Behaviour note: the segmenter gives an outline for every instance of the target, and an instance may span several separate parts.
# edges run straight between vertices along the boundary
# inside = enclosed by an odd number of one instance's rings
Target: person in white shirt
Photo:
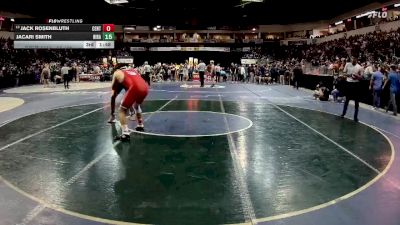
[[[220,82],[221,70],[221,69],[219,62],[216,67],[215,65],[216,80],[217,84],[218,83]]]
[[[207,70],[211,77],[211,81],[213,82],[211,85],[211,87],[214,87],[216,83],[216,81],[215,74],[216,74],[214,60],[211,60],[209,65],[208,66]]]
[[[101,72],[101,70],[99,66],[98,65],[94,65],[96,66],[93,66],[93,74],[100,74]]]
[[[244,81],[246,74],[246,70],[244,66],[245,65],[241,65],[239,71],[240,69],[240,75],[239,79],[240,81]]]
[[[359,82],[362,78],[362,67],[358,64],[357,59],[358,58],[353,57],[351,63],[347,63],[345,66],[343,71],[346,77],[346,81],[344,95],[346,96],[346,100],[344,105],[343,110],[341,117],[343,119],[346,114],[348,106],[350,100],[354,100],[355,104],[354,119],[355,122],[358,122],[358,115],[360,96],[360,82]]]
[[[197,71],[198,69],[201,85],[201,87],[204,87],[204,79],[206,68],[207,67],[205,63],[204,63],[201,59],[200,62],[197,67]]]
[[[64,64],[64,65],[61,69],[61,73],[64,83],[64,87],[65,89],[69,89],[69,84],[70,78],[69,75],[68,77],[69,73],[70,68],[66,65],[68,64]]]
[[[183,77],[185,81],[188,81],[189,79],[189,67],[187,63],[185,63],[182,69],[183,69]]]
[[[143,77],[144,79],[148,84],[150,87],[150,79],[151,67],[148,63],[147,60],[144,64],[144,69],[143,67],[144,73],[144,77]]]
[[[371,78],[374,72],[374,70],[372,64],[369,62],[368,61],[366,69],[364,71],[364,78],[369,79]]]

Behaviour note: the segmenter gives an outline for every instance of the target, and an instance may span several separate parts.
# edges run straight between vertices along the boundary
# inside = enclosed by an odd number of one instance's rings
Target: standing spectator
[[[282,85],[286,84],[285,83],[285,66],[284,68],[283,64],[279,70],[279,83]]]
[[[237,82],[238,80],[238,70],[237,65],[236,65],[233,63],[231,63],[230,71],[232,82]]]
[[[373,94],[373,108],[376,109],[380,107],[380,100],[382,91],[383,81],[384,80],[383,69],[379,68],[379,69],[374,72],[373,72],[370,83],[370,90],[372,90]]]
[[[188,80],[191,81],[193,80],[193,76],[194,68],[192,65],[188,64],[187,67],[188,65]]]
[[[386,108],[386,112],[388,112],[390,105],[393,105],[393,115],[396,116],[397,116],[397,109],[396,96],[399,92],[400,84],[400,79],[399,75],[396,71],[396,66],[394,65],[392,65],[390,69],[390,71],[388,75],[388,79],[386,80],[383,88],[385,88],[390,82],[390,99]]]
[[[73,79],[74,79],[76,83],[77,79],[77,69],[75,64],[72,64],[72,66],[69,71],[69,78],[71,82],[72,80]]]
[[[16,81],[15,86],[17,87],[19,86],[21,71],[20,69],[15,69],[13,72],[13,76],[14,76]]]
[[[50,73],[49,84],[50,82],[50,81],[54,81],[55,84],[57,84],[55,77],[56,77],[58,73],[60,68],[59,67],[57,63],[53,62],[51,62],[50,65]]]
[[[37,82],[38,80],[41,84],[42,81],[40,76],[40,72],[39,67],[35,66],[34,69],[35,81]]]
[[[260,84],[261,82],[262,77],[262,73],[261,68],[264,66],[260,66],[259,68],[255,70],[255,74],[254,81],[255,83]]]
[[[246,69],[245,69],[244,65],[241,65],[239,68],[239,81],[244,81],[246,73]]]
[[[213,82],[211,86],[212,87],[214,87],[216,83],[215,76],[215,67],[214,60],[211,60],[209,65],[207,66],[207,70],[211,77],[211,81]]]
[[[198,70],[200,79],[201,85],[200,87],[204,87],[204,79],[206,68],[207,67],[205,63],[201,60],[200,61],[200,62],[198,66]]]
[[[247,75],[246,79],[248,83],[253,83],[254,81],[255,70],[255,66],[253,65],[249,65],[248,70],[248,74],[247,72],[248,76]]]
[[[293,87],[297,89],[298,91],[299,85],[299,81],[303,75],[303,71],[300,65],[301,64],[298,64],[294,67],[293,72],[293,78],[292,76],[293,83]]]
[[[176,68],[175,64],[173,64],[171,63],[170,69],[171,75],[170,73],[171,79],[171,81],[175,81],[176,69]]]
[[[93,69],[93,74],[101,74],[101,70],[99,66],[100,65],[94,65],[92,69]]]
[[[220,64],[218,63],[215,67],[216,82],[217,83],[219,83],[220,82],[221,70]]]
[[[322,63],[319,69],[319,74],[325,75],[328,74],[328,68],[326,64],[324,63]]]
[[[72,63],[71,68],[71,70],[74,70],[69,72],[71,73],[71,80],[71,82],[73,78],[75,83],[76,81],[77,83],[78,68],[76,63]]]
[[[182,64],[181,64],[178,70],[179,71],[178,75],[179,73],[179,79],[182,83],[183,80],[184,74],[184,67],[186,67]]]
[[[69,72],[70,68],[66,65],[68,64],[64,64],[64,65],[61,69],[61,74],[63,78],[64,83],[64,87],[65,89],[69,89],[69,80],[70,82]]]
[[[77,69],[77,82],[79,82],[79,75],[82,74],[83,70],[83,68],[81,64],[79,64],[76,69]],[[113,72],[112,66],[110,66],[110,75],[112,70]]]
[[[189,79],[189,70],[190,68],[187,62],[186,61],[183,67],[183,77],[185,81],[188,81]]]
[[[51,72],[50,71],[49,64],[45,64],[45,66],[43,70],[42,69],[41,77],[43,81],[43,83],[45,88],[48,87],[49,87],[50,75],[52,74],[50,74]]]
[[[373,65],[369,62],[367,62],[367,66],[365,70],[364,71],[364,78],[368,80],[372,78],[371,77],[374,73],[374,70]],[[376,72],[380,72],[379,70],[377,71],[375,71]]]
[[[290,82],[291,73],[289,69],[289,67],[285,67],[284,80],[283,81],[286,85],[286,81]]]
[[[275,64],[273,65],[272,66],[272,67],[270,71],[271,79],[272,77],[272,82],[277,82],[277,79],[279,75],[279,71]]]
[[[345,94],[346,99],[341,117],[343,119],[346,114],[348,106],[350,100],[354,100],[355,104],[354,121],[358,123],[359,100],[360,102],[360,83],[359,81],[362,77],[361,70],[361,66],[359,65],[356,57],[353,57],[351,63],[347,63],[343,71],[346,75]]]
[[[143,77],[145,81],[146,81],[149,86],[150,86],[150,79],[151,67],[148,63],[147,60],[144,64],[144,73],[145,71],[144,77]]]
[[[175,72],[176,70],[175,75],[175,79],[174,77],[175,81],[179,79],[179,73],[180,65],[181,64],[177,63],[175,65]]]

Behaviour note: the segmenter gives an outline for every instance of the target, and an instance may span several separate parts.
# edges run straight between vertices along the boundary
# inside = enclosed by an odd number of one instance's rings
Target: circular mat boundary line
[[[315,211],[325,208],[345,200],[349,199],[365,190],[377,182],[388,172],[392,165],[394,161],[395,157],[395,149],[393,144],[391,140],[384,133],[377,129],[373,126],[363,122],[360,122],[365,126],[369,127],[382,135],[388,142],[390,146],[391,150],[391,157],[389,162],[383,171],[379,173],[376,177],[357,189],[340,197],[322,204],[301,210],[296,211],[268,217],[260,218],[256,219],[258,223],[272,221],[297,216]],[[335,114],[323,111],[316,109],[288,105],[278,104],[284,106],[309,110],[336,116]]]
[[[119,221],[105,219],[82,214],[64,209],[54,204],[49,203],[34,196],[13,185],[13,184],[0,175],[0,180],[9,187],[18,193],[40,204],[37,207],[41,205],[43,206],[39,213],[46,208],[50,209],[83,219],[104,223],[107,223],[119,225],[124,225],[128,224],[135,225],[142,225],[139,223],[135,223]],[[0,125],[0,128],[8,124],[20,119],[37,114],[62,109],[83,106],[101,104],[107,104],[105,103],[89,103],[87,104],[74,104],[76,105],[58,107],[51,109],[33,113],[26,115],[10,120],[5,123]],[[169,100],[171,101],[177,99],[175,98]],[[165,101],[163,100],[153,100],[156,101]],[[101,108],[107,107],[106,105]]]
[[[143,134],[153,136],[166,137],[187,138],[188,138],[211,137],[229,135],[230,134],[242,132],[252,127],[253,125],[253,121],[245,117],[233,114],[220,112],[210,111],[205,111],[185,110],[168,110],[164,111],[160,111],[150,112],[143,113],[143,115],[150,114],[154,114],[166,112],[177,112],[198,113],[208,113],[217,114],[228,115],[246,120],[249,124],[249,125],[244,128],[238,130],[230,131],[222,133],[211,134],[197,135],[176,135],[164,134],[160,134],[149,132],[144,132],[133,130],[132,129],[132,133]]]
[[[361,123],[371,128],[384,136],[389,143],[392,153],[390,161],[383,171],[373,179],[359,188],[345,195],[325,203],[305,209],[282,214],[256,219],[256,223],[260,223],[293,217],[319,210],[330,206],[345,200],[349,199],[365,190],[381,179],[389,170],[394,162],[395,154],[395,149],[391,140],[382,132],[373,126],[363,122]],[[103,223],[107,223],[117,225],[145,225],[145,224],[112,220],[91,216],[67,210],[60,207],[54,204],[50,204],[23,191],[9,182],[0,175],[0,181],[1,181],[15,191],[28,198],[40,204],[43,204],[47,208],[72,216],[83,219]],[[79,104],[68,106],[64,106],[25,115],[9,121],[7,123],[0,125],[2,127],[16,120],[36,114],[59,109],[90,105],[107,103],[108,102],[99,103]],[[305,107],[280,104],[279,105],[319,112],[331,115],[338,116],[332,113]],[[192,99],[177,99],[174,101],[187,101],[191,100],[210,101],[216,101],[214,100]],[[250,225],[250,223],[243,222],[245,223],[235,223],[229,225]],[[169,99],[152,99],[151,101],[166,101]],[[274,105],[273,103],[261,103],[263,104]],[[254,104],[261,104],[256,102]],[[236,102],[235,100],[230,102]]]
[[[2,110],[0,110],[0,113],[8,112],[8,111],[16,109],[19,107],[20,107],[25,104],[25,100],[22,98],[14,97],[4,96],[0,96],[0,100],[2,98],[6,98],[11,99],[17,102],[13,102],[13,104],[11,108],[7,107],[9,108],[4,107],[6,108]]]

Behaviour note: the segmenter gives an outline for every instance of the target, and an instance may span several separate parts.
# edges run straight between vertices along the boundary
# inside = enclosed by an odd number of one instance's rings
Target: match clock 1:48
[[[102,35],[102,40],[107,41],[113,41],[115,36],[114,37],[114,32],[103,32]]]

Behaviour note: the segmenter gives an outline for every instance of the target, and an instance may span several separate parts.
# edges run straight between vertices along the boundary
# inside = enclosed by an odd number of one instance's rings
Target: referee
[[[346,80],[345,85],[344,84],[345,88],[344,94],[346,97],[346,99],[341,117],[343,119],[346,114],[348,106],[350,100],[354,100],[355,104],[354,119],[355,122],[358,122],[359,100],[360,102],[360,81],[362,78],[362,68],[358,63],[357,58],[353,57],[352,58],[352,62],[347,63],[343,71],[345,75]]]

